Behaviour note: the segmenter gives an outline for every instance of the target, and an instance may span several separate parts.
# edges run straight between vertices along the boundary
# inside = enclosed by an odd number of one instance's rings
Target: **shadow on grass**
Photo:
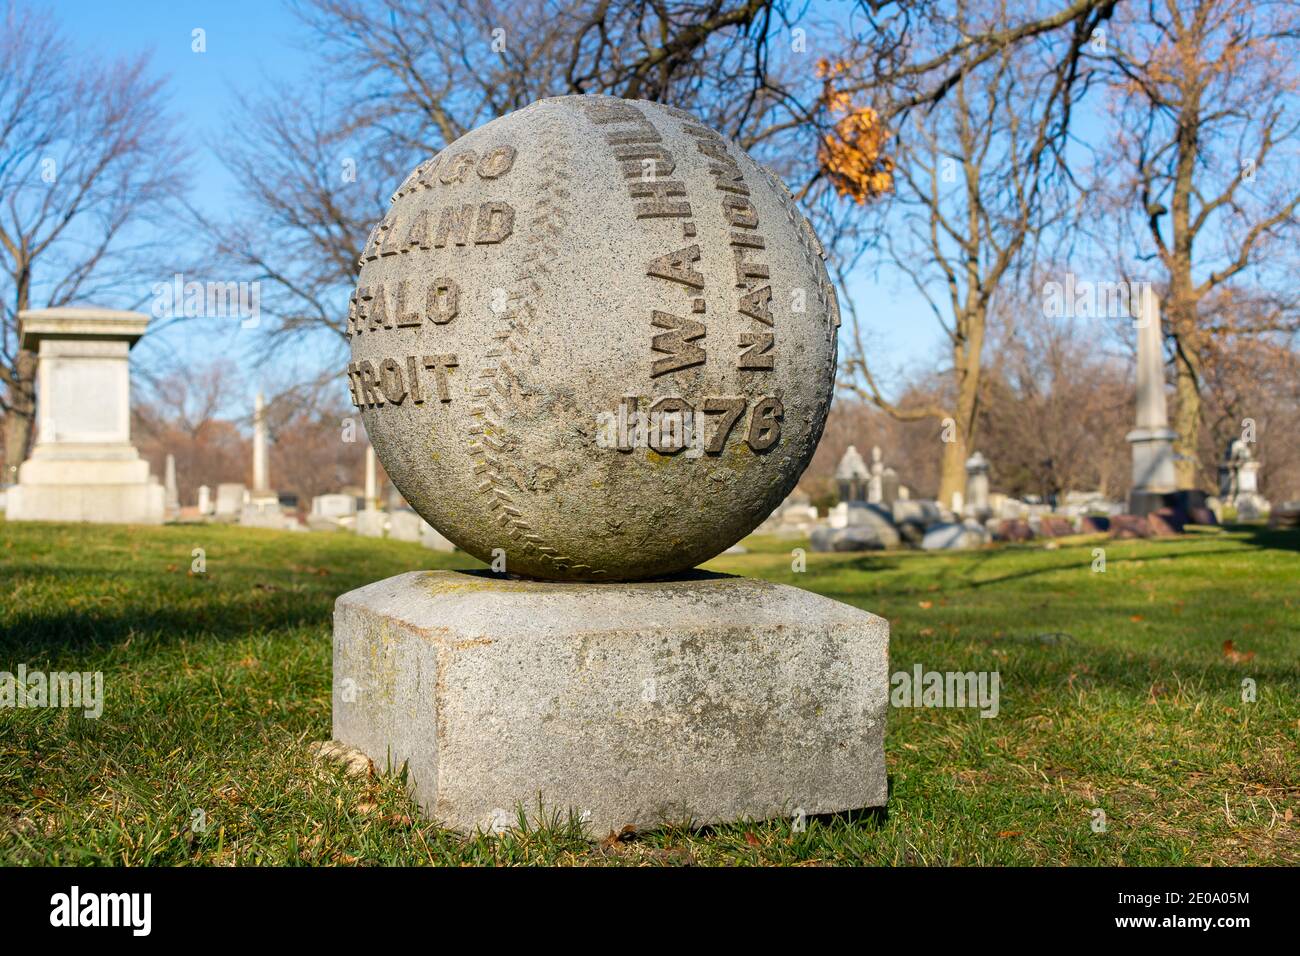
[[[147,639],[163,645],[198,639],[237,640],[253,633],[327,627],[336,596],[371,582],[363,568],[351,573],[320,576],[284,568],[245,568],[236,576],[188,577],[181,573],[72,566],[28,567],[21,572],[22,583],[37,591],[28,606],[15,606],[0,618],[0,662],[16,654],[48,654],[115,645],[131,639]]]
[[[1300,551],[1300,529],[1275,529],[1260,525],[1231,525],[1224,529],[1230,531],[1247,535],[1249,544],[1263,549],[1295,551]]]
[[[883,828],[889,821],[888,804],[882,806],[806,815],[803,819],[805,823],[815,821],[824,826],[843,825],[853,827],[870,827],[876,829]],[[699,837],[714,837],[724,835],[735,830],[737,822],[695,827],[689,824],[672,824],[660,829],[687,832]],[[784,819],[794,820],[794,813],[785,816],[759,820],[748,819],[741,824],[742,828]],[[890,775],[888,784],[890,796],[893,792],[893,779]]]
[[[1049,574],[1090,568],[1094,559],[1091,555],[1076,562],[1056,563],[1009,572],[996,576],[974,580],[970,579],[989,563],[1005,557],[1010,553],[1029,555],[1043,549],[1030,546],[952,553],[952,557],[959,557],[968,562],[965,566],[948,569],[944,575],[946,589],[978,589]],[[1238,553],[1238,548],[1202,548],[1122,558],[1125,563],[1144,563]],[[888,559],[874,556],[861,558],[835,567],[834,571],[877,571],[898,570],[902,564],[901,558]],[[895,586],[883,589],[876,587],[860,590],[818,590],[828,597],[912,593],[916,587],[916,581],[898,581]],[[1278,548],[1270,534],[1265,533],[1259,546],[1265,548]],[[1300,545],[1290,544],[1289,549],[1300,550]],[[1164,539],[1172,542],[1178,539]]]

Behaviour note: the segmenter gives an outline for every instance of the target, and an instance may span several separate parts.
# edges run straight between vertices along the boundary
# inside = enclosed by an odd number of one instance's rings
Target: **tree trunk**
[[[1201,398],[1198,387],[1200,376],[1200,361],[1189,343],[1183,342],[1175,351],[1175,377],[1177,404],[1174,420],[1174,429],[1177,433],[1175,469],[1178,489],[1193,489],[1198,487],[1199,459],[1199,441],[1201,422]]]
[[[967,314],[959,326],[965,335],[953,348],[954,370],[957,382],[956,407],[951,441],[945,441],[942,456],[939,502],[943,507],[952,507],[953,492],[964,492],[966,481],[965,463],[973,443],[977,416],[985,317],[981,308]]]
[[[9,408],[4,420],[4,438],[5,470],[0,482],[4,484],[16,482],[18,467],[27,456],[30,446],[35,422],[35,376],[38,358],[34,352],[24,350],[19,352],[11,373],[13,380],[8,389],[7,402]]]
[[[943,444],[939,498],[939,505],[949,509],[952,505],[954,492],[964,492],[965,482],[965,461],[967,457],[966,444],[960,426],[953,429],[954,440]]]

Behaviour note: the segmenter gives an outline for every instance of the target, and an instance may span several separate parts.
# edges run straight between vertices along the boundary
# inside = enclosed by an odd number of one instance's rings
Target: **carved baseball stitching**
[[[532,299],[543,291],[541,283],[560,254],[555,240],[568,232],[568,220],[564,208],[570,197],[566,183],[571,179],[567,143],[558,126],[541,134],[538,191],[540,195],[528,223],[525,242],[528,247],[501,318],[505,328],[493,334],[496,343],[487,353],[490,363],[478,373],[479,384],[470,391],[478,403],[471,406],[471,416],[478,421],[469,429],[471,455],[475,458],[474,473],[482,478],[477,487],[504,531],[530,554],[535,553],[552,564],[557,572],[583,572],[594,577],[607,572],[579,563],[545,543],[524,515],[502,477],[499,456],[509,451],[503,406],[511,399],[510,382],[519,379],[507,360],[510,354],[524,355],[520,340],[530,332],[530,321],[538,316]]]

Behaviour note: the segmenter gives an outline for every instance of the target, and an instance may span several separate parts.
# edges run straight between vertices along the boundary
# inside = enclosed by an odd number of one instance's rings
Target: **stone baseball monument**
[[[516,808],[576,813],[598,835],[620,827],[822,813],[884,804],[888,622],[797,588],[691,570],[754,530],[793,489],[820,439],[832,394],[839,312],[819,241],[778,177],[689,113],[663,105],[598,96],[548,98],[468,133],[410,173],[367,241],[348,315],[350,393],[385,470],[414,510],[455,544],[493,566],[493,572],[411,572],[344,594],[335,605],[334,735],[384,767],[408,764],[416,796],[430,815],[459,830],[512,822]]]

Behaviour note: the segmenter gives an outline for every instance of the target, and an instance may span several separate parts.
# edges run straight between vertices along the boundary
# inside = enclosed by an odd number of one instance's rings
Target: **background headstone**
[[[20,347],[37,353],[38,420],[36,442],[28,459],[19,466],[17,483],[8,489],[6,507],[7,520],[103,522],[158,524],[164,520],[164,490],[130,442],[130,395],[129,350],[144,333],[150,318],[142,313],[83,307],[26,310],[19,314]]]
[[[168,453],[165,458],[164,497],[165,513],[167,517],[174,517],[179,514],[180,506],[176,472],[175,459],[173,454]]]
[[[235,482],[233,483],[221,483],[217,486],[215,514],[219,518],[223,517],[236,518],[242,513],[244,506],[248,499],[247,487],[242,483]]]
[[[1159,303],[1154,291],[1144,286],[1137,331],[1137,394],[1136,427],[1125,436],[1132,447],[1132,486],[1129,498],[1129,512],[1142,515],[1163,505],[1165,496],[1177,490],[1173,446],[1178,434],[1168,427],[1167,402],[1165,392],[1163,341]]]
[[[977,521],[984,522],[992,513],[989,500],[989,463],[981,453],[977,451],[965,462],[967,477],[965,495],[966,499],[964,513]]]

